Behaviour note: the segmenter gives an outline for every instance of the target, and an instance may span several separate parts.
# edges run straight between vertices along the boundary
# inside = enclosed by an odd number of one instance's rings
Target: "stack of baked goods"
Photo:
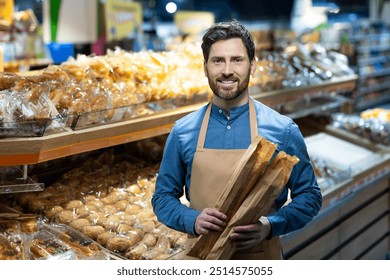
[[[18,204],[24,212],[42,214],[54,223],[67,225],[93,240],[110,251],[129,259],[166,259],[184,249],[186,235],[168,228],[164,225],[158,222],[151,205],[151,197],[154,192],[157,166],[143,165],[142,163],[132,164],[127,161],[116,163],[110,161],[102,163],[98,160],[89,160],[81,167],[64,174],[61,178],[41,192],[35,192],[19,194],[16,199]]]
[[[64,225],[48,223],[47,219],[37,215],[32,215],[9,213],[3,213],[0,218],[0,260],[25,260],[48,259],[108,259],[117,257],[89,238]]]
[[[90,56],[80,55],[59,65],[52,65],[32,75],[19,76],[13,73],[0,73],[0,121],[7,122],[19,122],[27,120],[35,120],[50,119],[67,116],[72,116],[84,113],[135,105],[162,100],[179,99],[189,103],[195,95],[208,95],[209,91],[207,80],[203,73],[202,63],[203,59],[200,48],[192,45],[183,45],[173,50],[162,52],[147,51],[135,52],[129,52],[119,49],[113,51],[109,50],[105,56]],[[143,110],[135,110],[134,115],[148,113]]]

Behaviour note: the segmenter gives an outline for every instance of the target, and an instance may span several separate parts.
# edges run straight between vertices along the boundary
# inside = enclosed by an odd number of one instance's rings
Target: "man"
[[[235,164],[239,162],[254,137],[258,134],[277,145],[277,151],[282,150],[291,155],[296,155],[301,161],[293,168],[289,181],[281,194],[274,203],[274,210],[255,224],[236,226],[230,237],[239,250],[233,257],[237,259],[281,259],[279,236],[300,228],[307,224],[321,210],[322,198],[306,148],[303,137],[296,124],[291,120],[250,97],[248,91],[249,79],[256,71],[255,47],[251,33],[236,21],[212,25],[203,36],[202,50],[204,57],[204,71],[213,92],[212,102],[176,122],[166,142],[164,153],[156,183],[156,189],[152,201],[154,211],[160,221],[170,227],[189,234],[189,240],[193,242],[196,236],[207,234],[213,231],[222,231],[226,224],[227,216],[213,208],[234,170]],[[191,207],[184,206],[179,200],[184,191]],[[287,205],[288,190],[290,190],[291,202]]]

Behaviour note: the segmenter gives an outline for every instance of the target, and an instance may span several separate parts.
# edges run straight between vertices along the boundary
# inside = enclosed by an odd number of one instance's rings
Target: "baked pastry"
[[[24,252],[23,248],[19,245],[10,241],[9,240],[4,234],[0,233],[0,260],[21,260],[25,259],[24,255],[23,251]]]
[[[115,230],[121,222],[122,220],[121,216],[117,215],[110,215],[106,217],[104,218],[106,219],[102,219],[99,224],[100,224],[107,230]]]
[[[80,218],[82,219],[77,219],[69,223],[69,227],[70,226],[75,229],[81,232],[82,232],[83,228],[87,226],[90,226],[91,224],[89,220],[85,218]]]
[[[134,246],[137,242],[137,239],[133,237],[125,235],[116,235],[116,236],[108,240],[106,244],[107,249],[108,249],[114,252],[121,253],[125,253],[129,248]]]
[[[146,233],[152,232],[155,229],[156,225],[154,221],[152,220],[148,220],[146,221],[142,221],[138,224],[138,228],[139,227]]]
[[[21,78],[20,76],[15,73],[7,72],[0,72],[0,90],[3,90],[10,89],[15,86],[16,82],[18,82]]]
[[[139,205],[135,204],[129,204],[125,210],[123,211],[127,214],[133,214],[138,215],[142,209],[143,208]]]
[[[121,235],[125,235],[133,229],[133,227],[131,225],[123,223],[119,224],[116,228],[116,232]]]
[[[96,241],[98,236],[106,231],[102,226],[96,225],[90,225],[82,228],[82,233],[86,235],[92,239]]]
[[[108,241],[109,240],[117,236],[116,235],[114,232],[108,231],[106,231],[98,235],[97,239],[96,241],[103,246],[107,246],[106,245]]]
[[[46,210],[45,213],[46,217],[50,220],[54,219],[60,212],[64,211],[63,207],[62,207],[58,205],[57,205],[55,206],[54,206],[50,209]]]
[[[98,212],[100,209],[98,207],[91,205],[85,205],[83,206],[75,209],[76,213],[77,214],[79,218],[85,218],[92,213]]]
[[[74,212],[76,211],[68,210],[64,210],[56,214],[55,217],[55,222],[66,224],[68,224],[78,218],[76,213]]]
[[[129,205],[129,204],[128,200],[122,199],[124,200],[120,200],[115,203],[115,207],[120,211],[125,211],[125,210]]]
[[[68,210],[72,210],[76,208],[80,208],[84,206],[84,203],[82,201],[78,200],[72,200],[70,201],[65,203],[63,207],[64,209]]]
[[[156,245],[152,248],[144,253],[141,257],[141,259],[148,260],[154,260],[158,258],[158,256],[168,254],[170,249],[170,243],[168,238],[164,236],[160,236],[158,240]]]
[[[70,250],[70,247],[68,246],[53,235],[45,231],[43,231],[35,234],[32,239],[28,249],[31,255],[30,259],[46,259],[57,255],[62,254]]]
[[[146,233],[143,238],[140,242],[140,243],[145,245],[149,248],[153,247],[155,246],[157,242],[157,238],[154,234],[150,233]]]
[[[131,260],[139,260],[143,254],[144,254],[147,252],[148,248],[145,244],[141,243],[139,243],[134,247],[130,249],[125,253],[125,257]]]

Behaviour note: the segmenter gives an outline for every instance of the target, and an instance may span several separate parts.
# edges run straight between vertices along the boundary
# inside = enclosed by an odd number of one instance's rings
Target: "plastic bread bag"
[[[18,74],[10,72],[0,72],[0,90],[3,91],[1,90],[11,89],[16,83],[16,82],[20,80],[21,78]]]
[[[7,90],[0,91],[0,124],[3,123],[14,123],[19,119],[20,115],[21,108],[22,102],[21,103],[22,98],[22,94],[19,93],[12,90],[7,89]]]
[[[149,260],[164,259],[169,257],[169,256],[172,252],[171,245],[169,239],[165,236],[159,236],[158,240],[155,246],[153,247],[149,250],[142,254],[141,258],[139,258],[145,260]]]
[[[9,235],[0,231],[0,260],[22,260],[26,259],[24,252],[24,248],[22,243],[20,242],[16,242],[12,241]]]
[[[78,259],[108,259],[109,257],[108,251],[92,239],[78,231],[68,226],[59,224],[45,224],[45,229],[56,235],[58,239],[68,245],[75,254]]]
[[[69,246],[57,238],[56,236],[49,232],[45,231],[39,231],[31,235],[26,243],[26,251],[29,258],[33,260],[42,259],[48,259],[55,256],[64,254],[72,249]]]

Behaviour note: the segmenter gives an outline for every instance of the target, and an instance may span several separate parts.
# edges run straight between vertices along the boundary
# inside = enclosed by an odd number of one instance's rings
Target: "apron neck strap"
[[[203,119],[201,127],[197,145],[197,148],[202,148],[204,147],[205,139],[207,131],[210,115],[211,114],[212,102],[210,102],[206,110],[205,115]],[[249,100],[249,113],[251,137],[251,138],[252,143],[254,139],[258,134],[257,123],[256,112],[253,101],[250,97]]]
[[[258,137],[258,126],[255,107],[253,100],[250,97],[249,99],[249,109],[250,123],[251,141],[252,143],[257,135]]]

